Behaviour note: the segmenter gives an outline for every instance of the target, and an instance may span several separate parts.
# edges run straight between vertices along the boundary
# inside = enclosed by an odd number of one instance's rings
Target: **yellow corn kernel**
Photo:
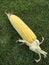
[[[23,39],[30,43],[32,43],[36,38],[36,36],[28,26],[17,16],[12,14],[7,14],[10,21],[13,26]]]

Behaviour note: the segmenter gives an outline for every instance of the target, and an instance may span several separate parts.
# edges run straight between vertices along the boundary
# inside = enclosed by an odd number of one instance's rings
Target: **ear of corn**
[[[8,17],[10,21],[13,26],[23,39],[30,43],[32,43],[36,38],[36,36],[28,26],[17,16],[12,14],[7,14]]]
[[[11,14],[7,14],[7,13],[5,14],[9,17],[8,18],[15,29],[20,35],[23,39],[24,42],[25,40],[26,44],[27,45],[28,45],[30,50],[31,50],[39,54],[39,59],[37,60],[35,59],[36,62],[39,62],[41,59],[41,54],[43,54],[45,58],[47,56],[47,52],[43,51],[40,47],[39,45],[42,43],[40,42],[39,41],[34,33],[35,32],[31,32],[33,31],[21,20],[18,16]],[[22,41],[22,40],[21,39],[21,41]],[[43,41],[42,40],[42,42],[43,42]]]

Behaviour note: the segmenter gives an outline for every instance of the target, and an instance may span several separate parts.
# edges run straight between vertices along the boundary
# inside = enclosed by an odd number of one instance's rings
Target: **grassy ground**
[[[0,0],[0,65],[49,65],[49,1],[47,0]],[[38,55],[31,51],[29,49],[26,45],[20,46],[20,43],[16,43],[16,41],[19,37],[20,39],[20,37],[13,27],[12,26],[9,21],[6,15],[5,16],[5,11],[8,12],[14,13],[15,14],[21,18],[31,29],[35,32],[39,40],[41,41],[41,37],[44,36],[45,40],[43,44],[41,46],[42,49],[48,52],[47,58],[45,60],[43,56],[42,57],[41,61],[38,63],[37,64],[34,60],[35,57],[37,60],[38,56]]]

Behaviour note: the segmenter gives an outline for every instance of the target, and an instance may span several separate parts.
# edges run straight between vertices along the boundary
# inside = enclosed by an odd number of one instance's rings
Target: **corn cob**
[[[30,43],[32,43],[36,38],[36,36],[28,26],[18,17],[14,15],[9,15],[8,13],[8,15],[10,18],[11,23],[16,30],[17,32],[18,30],[18,32],[24,40],[25,40]]]
[[[42,36],[42,42],[40,42],[37,38],[37,37],[31,29],[17,16],[9,13],[7,15],[7,13],[5,14],[9,17],[8,18],[15,29],[20,35],[21,36],[23,40],[19,40],[22,42],[25,42],[27,46],[28,44],[29,48],[29,49],[39,54],[39,59],[34,61],[39,62],[41,58],[41,54],[43,54],[45,58],[47,54],[48,53],[42,50],[41,49],[39,45],[42,43],[43,43],[44,38]]]

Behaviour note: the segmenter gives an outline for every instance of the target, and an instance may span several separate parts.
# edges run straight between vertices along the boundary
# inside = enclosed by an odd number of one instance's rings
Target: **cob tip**
[[[5,13],[8,17],[8,19],[11,15],[11,13],[9,13],[5,12]]]

